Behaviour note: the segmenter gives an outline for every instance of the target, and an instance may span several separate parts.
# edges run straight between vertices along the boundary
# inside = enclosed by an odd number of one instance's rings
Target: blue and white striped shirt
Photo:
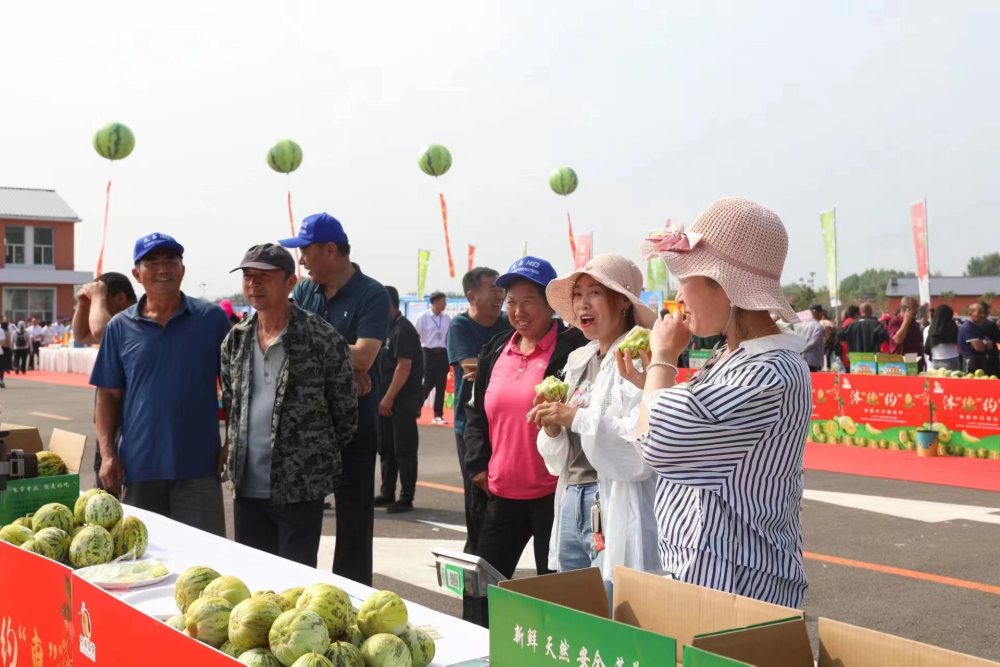
[[[791,607],[800,607],[807,586],[803,564],[800,516],[803,487],[803,453],[812,408],[809,371],[800,354],[804,341],[793,334],[779,334],[746,341],[727,358],[717,359],[688,383],[676,385],[651,397],[648,435],[640,440],[643,458],[657,473],[656,511],[660,529],[659,548],[665,572],[683,581]]]

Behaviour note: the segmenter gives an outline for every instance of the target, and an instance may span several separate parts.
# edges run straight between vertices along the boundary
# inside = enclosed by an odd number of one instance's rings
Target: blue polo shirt
[[[142,315],[146,297],[113,318],[107,325],[90,381],[97,388],[123,389],[122,423],[119,453],[125,472],[125,482],[191,479],[216,475],[220,445],[216,380],[220,369],[220,347],[231,326],[227,317],[217,305],[182,295],[182,308],[163,326]]]
[[[326,299],[322,286],[307,278],[300,280],[293,291],[292,298],[299,307],[323,317],[353,346],[360,337],[382,341],[387,339],[391,319],[388,293],[382,284],[363,273],[357,264],[353,264],[355,272],[331,299]],[[372,391],[359,399],[359,424],[368,422],[370,429],[377,428],[378,406],[381,396],[377,359],[369,371],[372,384]],[[363,433],[359,427],[358,434]]]

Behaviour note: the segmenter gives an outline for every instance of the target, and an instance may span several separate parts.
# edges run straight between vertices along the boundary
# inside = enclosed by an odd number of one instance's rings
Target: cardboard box
[[[908,360],[903,355],[875,354],[878,375],[895,376],[914,376],[918,374],[918,362]]]
[[[963,654],[918,642],[820,617],[818,624],[819,655],[815,663],[811,654],[806,626],[803,619],[793,619],[699,638],[697,649],[691,648],[685,652],[685,667],[724,667],[743,665],[754,667],[765,664],[780,664],[789,667],[870,667],[1000,667],[1000,663]]]
[[[59,454],[67,466],[68,474],[57,476],[26,479],[8,480],[6,489],[0,492],[0,524],[9,523],[15,519],[33,512],[43,505],[52,502],[58,502],[68,506],[72,509],[80,493],[79,478],[79,471],[86,443],[86,436],[54,428],[51,436],[48,450]],[[21,441],[30,444],[35,440],[41,443],[37,428],[5,424],[2,429],[7,430],[12,426],[16,427]],[[19,446],[13,447],[9,445],[9,438],[4,438],[9,448],[24,448]],[[41,451],[41,447],[29,451],[35,452]]]
[[[850,366],[850,374],[860,374],[873,375],[877,374],[877,366],[876,355],[873,353],[849,353],[848,355]]]
[[[18,424],[0,423],[0,431],[5,431],[9,434],[3,438],[6,448],[8,452],[15,449],[19,449],[29,453],[36,453],[43,450],[43,444],[38,430],[36,427]]]
[[[614,665],[619,657],[626,664],[664,664],[664,654],[674,653],[672,662],[681,663],[683,647],[688,644],[701,648],[699,635],[790,619],[802,620],[801,611],[692,585],[618,566],[615,571],[613,617],[608,620],[608,603],[599,571],[595,568],[503,582],[490,590],[490,653],[492,666],[545,664],[552,659],[549,650],[559,659],[563,642],[573,663],[577,663],[585,649],[592,662],[598,651],[605,665]],[[786,663],[765,660],[760,666],[783,667]],[[751,640],[759,643],[759,635]]]

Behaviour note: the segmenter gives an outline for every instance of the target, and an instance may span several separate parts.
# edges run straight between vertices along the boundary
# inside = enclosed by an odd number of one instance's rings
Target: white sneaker
[[[449,423],[442,417],[434,417],[432,421],[432,424],[437,425],[446,425]]]

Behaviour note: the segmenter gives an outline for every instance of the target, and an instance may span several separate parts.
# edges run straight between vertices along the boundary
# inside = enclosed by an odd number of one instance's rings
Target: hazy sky
[[[286,189],[290,182],[297,220],[324,209],[343,221],[362,269],[403,292],[416,288],[416,248],[432,249],[428,288],[455,289],[466,265],[466,243],[478,245],[477,263],[504,268],[528,241],[529,252],[550,259],[560,273],[571,268],[564,214],[571,209],[576,232],[594,231],[596,252],[618,252],[636,258],[640,238],[668,218],[687,223],[717,197],[742,194],[776,210],[788,228],[791,248],[783,280],[791,282],[816,270],[816,284],[826,283],[818,213],[834,205],[838,210],[841,276],[873,266],[913,269],[915,261],[907,207],[924,196],[928,199],[931,269],[960,276],[970,255],[1000,250],[1000,85],[1000,2],[952,2],[561,2],[225,2],[176,0],[170,3],[104,2],[4,2],[0,27],[0,185],[55,188],[84,220],[77,226],[76,268],[92,271],[97,254],[109,166],[90,147],[93,131],[113,119],[129,124],[138,139],[133,155],[115,165],[106,269],[128,270],[135,238],[155,230],[172,234],[187,247],[187,292],[212,296],[239,291],[238,275],[228,275],[248,246],[287,235]],[[289,179],[267,168],[265,152],[281,138],[294,138],[304,148],[304,163]],[[453,170],[436,182],[415,165],[420,147],[433,141],[447,145],[454,155]],[[581,187],[565,201],[548,190],[547,173],[563,163],[578,171]],[[448,279],[437,192],[447,195],[458,279]]]

